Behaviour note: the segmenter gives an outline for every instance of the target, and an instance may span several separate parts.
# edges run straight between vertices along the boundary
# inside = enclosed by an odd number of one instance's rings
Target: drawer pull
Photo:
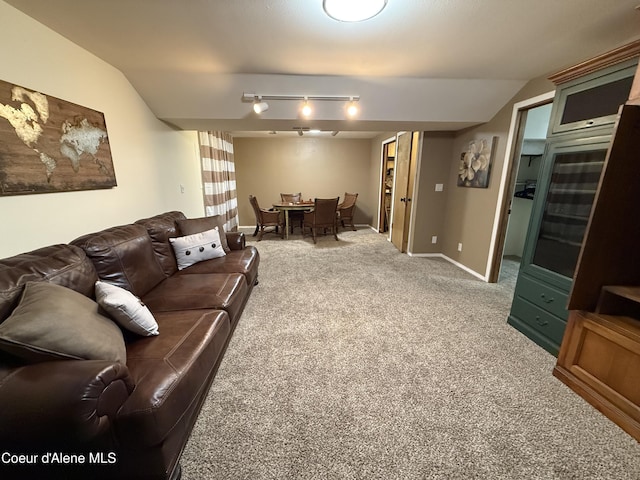
[[[540,326],[544,326],[548,324],[548,321],[546,320],[540,320],[542,319],[538,316],[536,316],[535,319],[536,323]]]
[[[542,300],[546,303],[551,303],[555,300],[554,299],[553,297],[547,298],[543,292],[540,296]]]

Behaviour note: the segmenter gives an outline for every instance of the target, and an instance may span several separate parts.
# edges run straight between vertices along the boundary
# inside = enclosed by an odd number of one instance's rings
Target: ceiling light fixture
[[[306,117],[310,116],[312,112],[310,101],[335,101],[347,103],[346,110],[348,116],[352,117],[358,114],[357,102],[360,100],[360,96],[329,95],[264,95],[252,93],[243,93],[242,102],[252,103],[254,111],[259,114],[267,110],[269,107],[265,100],[273,101],[276,100],[304,101],[301,112]]]
[[[355,117],[358,113],[358,107],[355,102],[352,99],[347,105],[347,115],[350,117]]]
[[[256,114],[260,114],[267,110],[268,110],[269,106],[267,102],[263,101],[261,97],[259,95],[254,101],[253,105],[253,109]]]
[[[385,8],[388,0],[323,0],[323,7],[327,15],[336,20],[346,22],[357,22],[367,20],[376,16]]]
[[[311,115],[312,111],[312,109],[309,103],[307,98],[305,97],[303,105],[301,109],[301,112],[304,117],[308,117]]]

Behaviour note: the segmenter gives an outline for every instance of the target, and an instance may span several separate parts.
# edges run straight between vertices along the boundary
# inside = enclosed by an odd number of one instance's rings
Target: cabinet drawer
[[[568,313],[567,308],[568,294],[523,275],[519,276],[515,294],[516,297],[520,296],[535,305],[565,320],[567,319]]]
[[[512,306],[511,315],[515,317],[530,328],[540,333],[545,337],[549,339],[559,347],[563,337],[566,326],[566,322],[520,297],[515,297]]]

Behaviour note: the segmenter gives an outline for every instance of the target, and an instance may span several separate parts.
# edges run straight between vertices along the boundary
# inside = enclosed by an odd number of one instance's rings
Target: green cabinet
[[[545,150],[542,160],[530,222],[510,313],[507,322],[552,354],[557,356],[568,318],[567,301],[579,255],[610,144],[616,113],[629,94],[637,60],[632,60],[562,85],[556,92]]]

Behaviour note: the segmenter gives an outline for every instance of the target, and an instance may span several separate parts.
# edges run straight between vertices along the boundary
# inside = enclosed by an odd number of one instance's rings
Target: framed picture
[[[497,145],[498,137],[494,136],[491,140],[487,139],[482,139],[472,140],[469,144],[469,149],[461,154],[458,174],[457,185],[462,187],[483,188],[487,188],[490,174],[493,156]]]
[[[100,112],[0,80],[0,196],[109,188],[117,186],[104,115]]]

